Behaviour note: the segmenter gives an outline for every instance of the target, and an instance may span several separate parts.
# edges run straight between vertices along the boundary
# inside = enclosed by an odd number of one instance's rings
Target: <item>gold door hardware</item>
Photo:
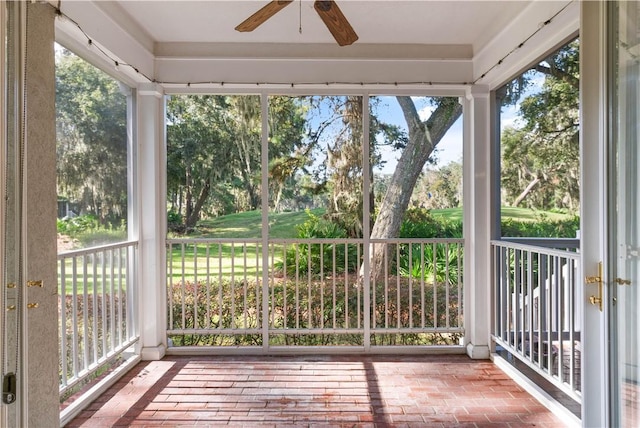
[[[8,283],[7,286],[8,289],[11,289],[16,288],[16,284],[14,283]]]
[[[586,284],[598,284],[598,296],[593,295],[589,296],[589,302],[593,305],[599,306],[598,307],[601,312],[603,309],[603,301],[602,297],[603,293],[603,267],[602,262],[599,262],[598,267],[598,276],[589,276],[585,277]]]
[[[7,306],[6,310],[8,311],[15,310],[16,308],[16,306],[14,305],[11,305]]]
[[[27,281],[27,287],[43,287],[43,281],[41,280],[34,280],[30,281]]]
[[[38,308],[39,304],[40,303],[27,303],[27,308],[30,309]]]
[[[631,280],[626,280],[619,278],[615,278],[615,282],[620,285],[631,285]]]

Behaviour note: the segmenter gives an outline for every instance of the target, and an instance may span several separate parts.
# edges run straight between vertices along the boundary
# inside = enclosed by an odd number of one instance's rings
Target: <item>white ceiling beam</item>
[[[534,1],[515,19],[474,56],[474,62],[473,80],[480,84],[488,85],[494,89],[506,83],[533,63],[537,61],[553,48],[558,47],[572,37],[577,35],[580,24],[580,6],[578,1],[571,1]],[[566,6],[568,6],[547,25],[543,24]],[[527,41],[521,49],[517,47],[535,33],[537,33]],[[497,63],[504,58],[500,65]],[[485,78],[480,77],[486,73]],[[507,56],[512,51],[514,52]]]
[[[119,62],[130,64],[136,68],[143,74],[150,77],[154,76],[154,69],[153,42],[149,35],[132,22],[125,14],[116,10],[117,6],[108,2],[80,1],[61,1],[60,6],[61,12],[77,23],[88,36]],[[63,18],[56,21],[56,40],[78,54],[93,62],[109,62],[107,58],[99,58],[99,54],[90,50],[86,38],[74,23]],[[135,76],[135,72],[128,78],[138,81],[147,81],[141,76]],[[128,74],[127,69],[123,67],[123,72]],[[115,64],[109,64],[108,70]]]

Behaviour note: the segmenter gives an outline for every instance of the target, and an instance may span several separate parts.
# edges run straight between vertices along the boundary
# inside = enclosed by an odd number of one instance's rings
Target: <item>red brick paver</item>
[[[167,357],[161,361],[142,362],[71,422],[68,427],[216,426],[225,425],[253,427],[287,425],[313,427],[319,426],[362,427],[485,427],[518,427],[522,426],[561,427],[564,423],[525,392],[491,362],[472,360],[464,356],[350,356],[238,357],[222,356]]]

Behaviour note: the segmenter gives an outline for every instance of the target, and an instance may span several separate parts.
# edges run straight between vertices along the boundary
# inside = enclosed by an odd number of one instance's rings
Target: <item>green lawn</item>
[[[262,220],[260,211],[252,211],[219,217],[215,219],[204,220],[199,223],[197,233],[190,237],[209,238],[261,238],[261,228]],[[307,220],[308,216],[305,211],[269,214],[270,238],[296,238],[295,226]],[[511,219],[521,221],[535,221],[543,217],[549,220],[560,220],[572,218],[568,214],[514,207],[502,207],[502,219]],[[436,217],[445,217],[451,220],[462,220],[463,208],[450,208],[448,209],[431,210],[431,214]],[[326,211],[321,208],[310,211],[315,215],[321,215]]]
[[[526,208],[502,206],[501,209],[501,217],[503,220],[508,219],[519,221],[535,221],[541,218],[545,218],[549,220],[563,220],[570,219],[572,216],[568,214],[558,213],[549,211],[535,210]],[[438,217],[445,217],[451,220],[461,220],[463,215],[463,210],[460,206],[459,208],[454,208],[431,210],[431,215]]]
[[[261,238],[261,233],[262,219],[260,210],[228,215],[208,220],[204,220],[199,223],[197,237],[202,238]],[[278,239],[285,238],[296,238],[296,233],[295,226],[302,223],[308,219],[308,215],[304,210],[299,212],[269,213],[270,237]],[[311,210],[314,215],[322,215],[325,211],[323,208]]]

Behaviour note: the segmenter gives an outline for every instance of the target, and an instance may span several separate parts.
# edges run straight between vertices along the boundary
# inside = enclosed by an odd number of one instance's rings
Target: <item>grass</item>
[[[229,215],[202,221],[198,224],[196,237],[203,238],[261,238],[262,220],[262,215],[260,210],[252,211]],[[273,213],[269,214],[270,237],[278,239],[287,238],[296,238],[296,233],[295,226],[302,223],[308,219],[308,214],[304,211],[297,212]],[[322,208],[311,210],[314,215],[322,215],[326,210]]]
[[[543,218],[554,221],[559,220],[564,220],[573,217],[569,214],[568,214],[517,207],[507,207],[503,206],[501,209],[501,216],[502,220],[510,219],[517,221],[528,221],[533,222]],[[435,217],[444,217],[450,220],[457,221],[462,220],[463,214],[463,210],[462,206],[457,208],[454,208],[431,210],[431,214]]]
[[[261,238],[262,219],[260,211],[250,211],[201,221],[198,225],[197,233],[190,237],[209,238]],[[274,213],[269,214],[270,237],[278,239],[285,238],[296,238],[295,226],[309,219],[305,211],[298,212]],[[502,207],[501,211],[503,220],[508,219],[533,222],[543,218],[550,220],[562,220],[571,218],[571,215],[567,214],[516,207]],[[431,214],[435,217],[442,217],[455,221],[463,220],[463,209],[459,207],[445,209],[431,210]],[[310,210],[315,216],[324,214],[325,208]]]

